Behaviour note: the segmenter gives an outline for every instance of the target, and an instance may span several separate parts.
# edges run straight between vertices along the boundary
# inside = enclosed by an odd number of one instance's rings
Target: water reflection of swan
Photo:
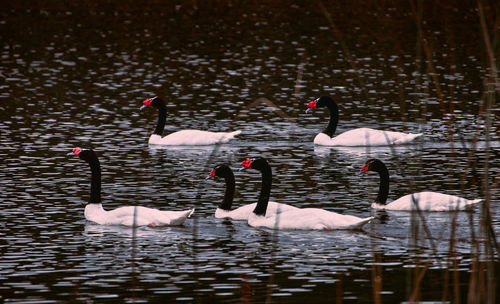
[[[382,157],[386,155],[393,155],[397,153],[414,153],[415,151],[419,151],[433,149],[437,149],[441,150],[448,149],[452,149],[452,147],[463,149],[474,149],[481,150],[489,148],[500,148],[500,141],[495,141],[487,142],[483,141],[473,142],[433,142],[425,141],[427,142],[417,145],[397,145],[375,146],[330,146],[314,145],[314,153],[319,156],[324,157],[329,155],[332,151],[336,151],[357,156]]]
[[[144,100],[143,105],[141,109],[152,106],[158,109],[159,113],[157,125],[153,133],[149,139],[149,144],[166,145],[209,145],[228,142],[230,140],[235,136],[241,133],[241,131],[227,132],[215,132],[196,130],[183,130],[172,133],[164,137],[162,137],[165,125],[166,117],[166,106],[163,100],[158,97]]]
[[[367,128],[359,128],[348,131],[334,137],[333,136],[336,130],[339,118],[337,105],[329,96],[321,96],[321,97],[307,104],[308,111],[318,108],[327,107],[330,112],[330,119],[327,128],[316,136],[313,142],[318,145],[335,146],[378,146],[402,144],[407,143],[422,135],[422,133],[414,134],[389,131],[384,131]]]
[[[200,156],[205,155],[209,155],[215,151],[227,154],[228,153],[233,153],[240,148],[232,145],[215,145],[193,146],[175,146],[153,145],[149,145],[149,150],[153,153],[159,152],[167,150],[169,154],[182,156],[183,157],[187,155],[194,156],[198,155]]]
[[[408,145],[390,146],[353,146],[328,146],[314,145],[314,153],[319,156],[328,156],[332,150],[340,152],[346,154],[351,154],[357,156],[364,156],[371,155],[369,156],[391,155],[395,153],[407,152],[412,150],[413,146]]]
[[[155,239],[153,238],[165,239],[165,238],[174,240],[185,239],[191,239],[192,236],[190,228],[182,226],[154,228],[144,226],[135,228],[117,225],[100,225],[90,222],[85,223],[84,233],[88,236],[102,237],[109,234],[130,238],[134,237],[141,238],[146,238]]]
[[[434,192],[422,192],[406,195],[396,200],[386,204],[389,190],[389,174],[387,168],[383,162],[377,159],[369,159],[362,167],[361,172],[364,173],[368,171],[378,172],[380,178],[379,191],[374,203],[372,204],[372,208],[377,209],[409,211],[413,210],[432,211],[448,211],[467,210],[472,208],[484,200],[480,199],[469,200],[461,197]]]
[[[209,178],[221,177],[225,179],[226,189],[224,197],[222,202],[216,210],[215,215],[216,218],[229,218],[235,220],[247,220],[249,215],[256,207],[257,203],[248,204],[235,209],[231,211],[235,189],[235,182],[234,175],[230,167],[224,164],[216,166],[213,170],[210,171]],[[282,212],[298,208],[290,205],[273,202],[268,202],[266,213],[266,216],[270,216]],[[262,175],[262,185],[259,199],[269,199],[269,196],[271,188],[271,176]]]
[[[194,212],[194,209],[179,211],[165,211],[139,206],[126,206],[107,211],[103,209],[101,198],[101,173],[100,164],[95,152],[91,149],[85,149],[75,148],[69,155],[77,156],[88,163],[91,169],[91,189],[90,200],[85,209],[85,218],[90,221],[103,225],[143,226],[144,225],[154,226],[175,225],[182,225],[187,218]]]
[[[114,234],[123,236],[132,237],[134,233],[134,228],[124,226],[112,225],[111,226],[107,225],[99,225],[88,221],[85,225],[85,233],[88,235],[92,235],[101,237],[107,234]],[[144,227],[135,228],[135,235],[138,237],[149,237],[154,235],[158,236],[160,233],[164,233],[157,229],[152,229]]]
[[[344,215],[317,208],[297,208],[279,213],[269,216],[266,213],[269,197],[269,192],[265,195],[260,197],[255,208],[248,218],[248,225],[255,227],[262,227],[274,229],[316,230],[347,229],[359,229],[374,217],[362,218],[349,215]],[[258,158],[251,160],[247,158],[242,164],[245,169],[250,168],[255,169],[261,172],[263,177],[263,185],[270,189],[272,172],[268,162],[263,158]],[[267,181],[268,185],[264,185],[264,181]]]

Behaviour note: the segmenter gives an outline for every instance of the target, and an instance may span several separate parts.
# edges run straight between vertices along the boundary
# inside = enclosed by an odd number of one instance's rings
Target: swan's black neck
[[[389,173],[385,165],[381,163],[382,166],[377,166],[376,170],[373,170],[379,173],[380,179],[379,189],[377,197],[375,201],[376,203],[381,204],[386,204],[387,198],[388,198],[389,186]]]
[[[225,167],[220,169],[223,170],[222,175],[223,176],[225,180],[226,186],[225,194],[222,202],[219,206],[219,208],[227,211],[231,210],[233,200],[235,191],[235,180],[234,175],[232,171],[229,167]]]
[[[89,204],[101,204],[101,172],[99,160],[98,160],[96,156],[95,158],[88,161],[92,173],[91,178],[91,192],[90,197]]]
[[[323,107],[324,106],[328,108],[330,112],[330,118],[328,126],[321,132],[324,133],[331,137],[334,135],[338,124],[339,116],[338,106],[337,105],[331,98],[327,97],[322,97],[318,102],[319,104],[324,103]]]
[[[161,104],[157,106],[158,110],[158,115],[159,113],[157,124],[155,129],[153,133],[154,134],[161,136],[163,135],[166,119],[166,105],[163,103],[161,103]]]
[[[269,200],[271,190],[272,182],[272,173],[271,168],[268,163],[264,160],[263,164],[257,168],[262,174],[262,183],[260,195],[256,206],[253,212],[257,215],[265,216]]]

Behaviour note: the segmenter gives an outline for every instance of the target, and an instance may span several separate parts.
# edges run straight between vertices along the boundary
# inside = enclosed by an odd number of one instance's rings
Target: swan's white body
[[[478,199],[470,200],[456,196],[432,192],[418,192],[420,193],[408,194],[394,201],[384,205],[376,203],[374,203],[370,206],[375,209],[380,209],[398,211],[408,211],[417,210],[415,203],[418,203],[418,210],[425,211],[451,211],[468,210],[472,208],[483,201],[482,199]]]
[[[422,133],[417,133],[417,134],[388,131],[384,131],[368,128],[359,128],[350,130],[343,133],[332,138],[324,133],[319,133],[314,140],[314,144],[328,146],[383,146],[407,143],[422,135]]]
[[[251,204],[245,205],[233,210],[226,210],[219,208],[216,209],[215,216],[217,218],[229,218],[233,220],[248,220],[249,215],[252,214],[257,204],[256,202]],[[290,205],[269,201],[266,211],[266,217],[273,216],[280,213],[298,209],[298,208]]]
[[[241,133],[241,131],[227,132],[215,132],[196,130],[182,130],[170,134],[164,137],[156,134],[151,135],[149,139],[149,144],[166,145],[210,145],[222,143],[226,143],[227,142],[237,135]]]
[[[372,217],[364,218],[348,215],[344,215],[317,208],[303,208],[305,209],[296,208],[296,209],[269,216],[261,216],[251,213],[248,218],[248,225],[255,227],[262,227],[274,229],[301,230],[321,230],[344,229],[359,229],[365,224],[374,218]]]
[[[134,213],[135,215],[135,226],[143,226],[147,225],[155,227],[156,226],[161,226],[182,225],[187,218],[195,211],[192,209],[181,211],[163,211],[151,208],[136,206],[124,206],[113,210],[107,211],[103,209],[102,204],[87,204],[85,208],[85,218],[90,221],[103,225],[115,225],[134,226]]]

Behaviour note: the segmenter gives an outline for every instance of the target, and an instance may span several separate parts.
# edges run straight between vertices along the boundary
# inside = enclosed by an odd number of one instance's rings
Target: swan
[[[182,225],[187,218],[194,212],[194,209],[179,211],[165,211],[139,206],[124,206],[113,210],[107,211],[103,209],[101,199],[101,173],[100,164],[95,152],[91,149],[74,148],[68,155],[77,156],[88,163],[91,169],[91,190],[90,199],[85,208],[85,218],[92,222],[103,225],[122,225],[131,227],[148,225],[152,227],[158,226],[177,225]]]
[[[414,210],[429,211],[448,211],[469,210],[484,200],[480,199],[469,200],[461,197],[434,192],[425,191],[406,195],[396,200],[386,204],[389,190],[389,175],[388,170],[384,163],[377,159],[368,159],[361,169],[361,174],[370,171],[377,172],[380,177],[379,191],[374,203],[370,206],[375,209],[381,209],[399,211],[410,211]]]
[[[279,213],[268,215],[267,212],[269,193],[261,195],[254,209],[248,217],[248,224],[253,227],[262,227],[274,229],[303,230],[321,230],[344,229],[359,229],[365,224],[374,218],[373,217],[361,218],[349,215],[344,215],[318,208],[296,208]],[[271,185],[271,169],[266,159],[260,157],[255,159],[248,158],[241,163],[244,169],[252,168],[258,170],[262,173],[264,187],[264,180],[267,180],[269,189]]]
[[[359,128],[347,131],[334,137],[333,136],[336,130],[339,118],[338,107],[336,103],[328,96],[322,96],[308,103],[306,112],[309,112],[317,108],[327,107],[330,111],[330,120],[327,128],[317,135],[314,140],[314,144],[328,146],[381,146],[407,143],[422,135],[422,133],[415,134],[389,131],[384,131],[367,128]]]
[[[224,164],[220,164],[210,171],[208,178],[216,179],[214,177],[225,178],[226,187],[225,194],[222,202],[216,210],[215,215],[216,218],[228,218],[234,220],[248,220],[248,217],[256,207],[257,203],[248,204],[237,208],[231,211],[235,189],[235,182],[234,175],[230,167]],[[273,202],[268,202],[268,205],[266,215],[274,215],[274,214],[298,208],[290,205]],[[262,186],[260,196],[263,199],[268,199],[271,188],[271,175],[267,176],[262,175]]]
[[[222,143],[226,143],[242,131],[226,132],[213,132],[187,129],[175,132],[163,137],[162,136],[165,125],[166,117],[166,106],[164,101],[158,97],[152,97],[154,98],[144,100],[140,110],[152,106],[158,109],[159,113],[157,125],[153,133],[149,139],[149,144],[166,145],[209,145]]]

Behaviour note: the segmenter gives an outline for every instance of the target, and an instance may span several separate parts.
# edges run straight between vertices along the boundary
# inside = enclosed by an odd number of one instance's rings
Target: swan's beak
[[[70,152],[65,155],[67,156],[74,156],[76,155],[72,152]]]
[[[204,179],[207,180],[211,179],[213,178],[209,175]]]
[[[147,107],[144,105],[143,104],[140,108],[140,112],[141,111]]]
[[[307,108],[305,112],[306,113],[311,113],[313,110],[311,108]]]

